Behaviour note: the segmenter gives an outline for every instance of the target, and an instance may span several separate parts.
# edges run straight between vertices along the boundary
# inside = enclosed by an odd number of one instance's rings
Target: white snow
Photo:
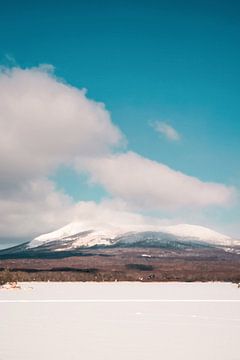
[[[108,224],[98,224],[97,227],[89,221],[90,222],[73,222],[53,232],[41,235],[37,237],[30,242],[29,247],[35,247],[51,241],[64,239],[64,241],[73,240],[71,236],[82,232],[89,231],[89,234],[79,237],[72,245],[73,248],[80,247],[88,247],[96,245],[110,245],[112,241],[120,235],[125,233],[132,232],[153,231],[157,231],[189,239],[193,239],[205,242],[231,246],[233,241],[229,236],[221,234],[208,228],[196,225],[182,224],[167,226],[158,226],[146,225],[142,226],[134,225],[125,227]]]
[[[229,244],[229,241],[231,241],[230,237],[217,232],[205,227],[201,226],[185,224],[177,224],[179,225],[169,226],[164,228],[164,231],[167,233],[179,236],[197,238],[197,239],[201,239],[203,241],[214,242],[224,244]]]
[[[240,291],[235,284],[217,283],[33,283],[21,283],[22,290],[0,290],[0,307],[1,311],[0,332],[1,343],[0,352],[0,359],[9,360],[40,360],[44,359],[71,360],[85,359],[90,360],[160,360],[203,360],[239,360],[240,305]]]
[[[38,246],[46,242],[57,240],[59,240],[65,237],[70,236],[76,234],[80,232],[87,231],[89,230],[89,227],[86,227],[86,225],[80,222],[73,222],[59,229],[52,232],[41,235],[32,240],[31,244],[30,245],[31,247]]]

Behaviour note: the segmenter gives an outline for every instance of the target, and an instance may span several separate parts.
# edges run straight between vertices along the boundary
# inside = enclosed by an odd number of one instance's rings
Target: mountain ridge
[[[85,247],[102,246],[110,246],[122,243],[129,244],[136,243],[151,239],[156,242],[160,242],[167,239],[171,240],[186,241],[205,243],[212,245],[216,245],[231,246],[235,241],[230,237],[205,227],[196,225],[182,224],[167,226],[134,226],[123,227],[103,224],[99,225],[95,228],[90,224],[85,224],[81,222],[73,222],[55,231],[41,235],[33,239],[28,245],[29,248],[35,248],[53,242],[59,243],[60,246],[62,242],[69,243],[69,249]]]
[[[186,224],[182,224],[167,226],[138,225],[124,226],[117,226],[114,224],[99,224],[94,228],[92,223],[73,222],[65,226],[52,232],[40,235],[29,242],[8,249],[0,250],[0,258],[17,257],[41,257],[51,258],[58,257],[84,255],[82,251],[89,250],[103,249],[138,248],[152,248],[179,250],[184,251],[190,250],[195,251],[201,248],[220,248],[226,251],[239,253],[240,241],[235,240],[228,236],[202,226]]]

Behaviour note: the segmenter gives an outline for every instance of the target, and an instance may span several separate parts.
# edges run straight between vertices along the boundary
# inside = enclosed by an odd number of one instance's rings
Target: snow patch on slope
[[[179,225],[168,226],[164,228],[164,232],[174,235],[182,237],[186,237],[200,239],[203,241],[206,241],[212,243],[220,243],[224,245],[225,244],[227,245],[231,239],[230,237],[217,232],[205,227],[201,226],[186,224],[177,224]]]

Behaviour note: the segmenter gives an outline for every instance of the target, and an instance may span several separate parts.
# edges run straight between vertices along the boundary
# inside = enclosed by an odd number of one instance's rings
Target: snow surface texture
[[[71,360],[85,359],[90,360],[157,360],[161,359],[168,360],[239,360],[240,305],[240,290],[237,285],[224,283],[100,283],[21,283],[22,290],[0,290],[1,311],[0,332],[1,343],[0,352],[0,359],[7,360],[40,360],[44,359]],[[5,302],[10,301],[27,301],[22,303]],[[68,301],[80,300],[81,302],[69,303]],[[40,302],[48,299],[53,302]],[[153,300],[161,300],[161,302],[150,302]]]
[[[115,226],[107,224],[101,224],[94,228],[90,223],[73,222],[55,231],[37,237],[30,242],[29,247],[36,247],[52,241],[71,240],[71,244],[69,248],[88,247],[99,245],[103,245],[107,246],[120,241],[122,236],[130,233],[134,234],[142,232],[156,232],[168,235],[172,235],[187,241],[192,240],[206,242],[212,244],[230,246],[232,245],[233,241],[230,237],[219,233],[205,227],[195,225],[183,224],[168,226],[130,226],[126,227],[122,226]]]

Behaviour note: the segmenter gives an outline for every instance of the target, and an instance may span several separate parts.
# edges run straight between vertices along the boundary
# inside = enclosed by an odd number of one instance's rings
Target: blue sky
[[[239,98],[240,70],[239,66],[240,54],[240,4],[236,1],[86,1],[70,1],[37,2],[29,1],[11,1],[1,5],[0,22],[0,61],[2,65],[31,68],[43,64],[52,64],[55,68],[55,75],[73,86],[88,89],[88,97],[104,103],[111,114],[112,122],[118,126],[125,135],[128,149],[145,157],[167,165],[174,169],[208,182],[217,182],[240,189],[240,115]],[[89,185],[85,175],[79,174],[71,167],[62,166],[48,177],[56,183],[57,187],[73,197],[75,201],[84,200],[94,200],[98,201],[106,195],[106,190],[100,185]],[[232,233],[240,232],[240,228],[237,224],[240,212],[238,202],[235,206],[205,211],[217,223],[223,223],[226,230]],[[157,133],[152,126],[154,122],[167,123],[181,135],[179,141],[172,141],[162,134]]]

